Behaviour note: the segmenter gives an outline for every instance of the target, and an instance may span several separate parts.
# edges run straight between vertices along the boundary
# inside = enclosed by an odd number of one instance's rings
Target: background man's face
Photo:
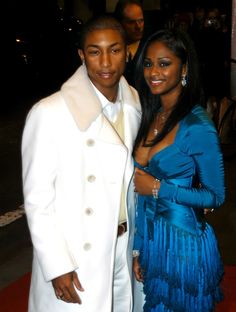
[[[143,12],[140,6],[139,6],[135,4],[130,4],[125,7],[123,17],[122,24],[125,29],[127,35],[128,41],[129,44],[137,41],[141,39],[143,35],[144,27],[144,21]]]

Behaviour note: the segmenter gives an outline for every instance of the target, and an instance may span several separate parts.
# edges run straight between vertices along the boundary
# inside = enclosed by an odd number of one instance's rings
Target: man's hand
[[[73,271],[60,276],[52,280],[52,284],[54,288],[55,294],[57,298],[66,302],[71,303],[76,303],[81,304],[82,302],[75,289],[75,287],[80,291],[84,291],[84,290],[78,278],[77,273]]]

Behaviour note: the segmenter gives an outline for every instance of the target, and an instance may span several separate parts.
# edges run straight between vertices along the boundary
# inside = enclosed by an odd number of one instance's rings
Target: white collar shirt
[[[111,102],[95,87],[93,83],[91,83],[101,103],[104,115],[112,122],[114,123],[116,120],[118,116],[121,109],[122,101],[121,91],[119,87],[117,98],[115,102]]]

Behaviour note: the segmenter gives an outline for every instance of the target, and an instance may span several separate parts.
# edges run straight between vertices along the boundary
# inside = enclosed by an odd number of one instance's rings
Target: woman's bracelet
[[[138,257],[140,254],[141,253],[137,250],[133,250],[133,258]]]
[[[161,181],[160,180],[155,178],[154,181],[152,192],[153,197],[154,199],[158,199],[158,197],[159,189],[157,185],[159,184],[157,183]]]

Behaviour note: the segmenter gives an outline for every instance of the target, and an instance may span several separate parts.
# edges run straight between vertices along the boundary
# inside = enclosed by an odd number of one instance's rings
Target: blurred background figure
[[[185,11],[183,12],[179,12],[179,13],[175,15],[175,21],[174,28],[178,28],[180,30],[185,32],[190,33],[191,28],[193,20],[193,16],[191,12],[189,11]]]
[[[203,83],[206,99],[213,97],[217,100],[228,94],[228,89],[229,77],[227,77],[227,64],[229,59],[230,51],[226,46],[230,47],[230,38],[225,30],[221,21],[221,16],[220,12],[218,8],[212,8],[207,11],[202,27],[194,39],[198,53],[201,64]]]
[[[128,47],[127,45],[128,53],[127,57],[126,70],[124,75],[130,84],[133,85],[134,83],[133,79],[134,73],[134,69],[138,55],[140,50],[141,44],[144,34],[144,18],[143,9],[141,3],[137,0],[119,0],[116,5],[114,13],[115,17],[120,21],[124,28],[126,32],[127,37],[127,41]]]
[[[194,10],[193,14],[194,18],[192,26],[192,32],[198,31],[202,29],[203,27],[205,16],[205,8],[202,6],[197,6]]]

